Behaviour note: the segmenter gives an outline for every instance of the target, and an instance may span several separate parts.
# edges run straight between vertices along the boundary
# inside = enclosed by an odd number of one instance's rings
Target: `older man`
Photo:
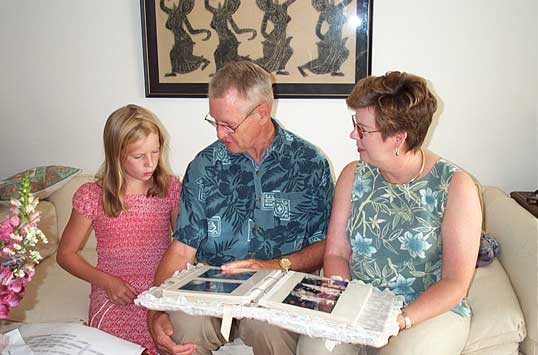
[[[270,75],[255,63],[243,61],[229,63],[216,73],[209,84],[209,111],[204,120],[216,128],[218,140],[200,152],[188,166],[183,183],[180,211],[172,244],[162,260],[155,276],[155,284],[159,284],[188,263],[199,261],[222,268],[226,273],[241,269],[274,269],[279,268],[310,272],[321,267],[333,189],[333,183],[328,162],[313,145],[282,128],[271,117],[273,95]],[[161,354],[209,354],[226,343],[220,332],[220,318],[190,316],[180,312],[163,313],[150,311],[148,315],[150,330]],[[235,331],[247,345],[252,346],[255,354],[295,354],[298,335],[260,321],[244,319],[235,323]]]

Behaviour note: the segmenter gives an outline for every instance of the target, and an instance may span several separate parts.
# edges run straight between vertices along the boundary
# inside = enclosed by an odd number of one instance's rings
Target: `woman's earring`
[[[397,147],[395,152],[395,156],[399,156],[400,154],[400,152],[399,147]]]

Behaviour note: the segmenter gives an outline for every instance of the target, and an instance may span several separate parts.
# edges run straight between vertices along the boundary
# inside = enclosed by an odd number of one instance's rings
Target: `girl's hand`
[[[107,281],[104,288],[107,294],[108,299],[113,303],[121,305],[125,305],[133,303],[134,299],[136,298],[137,294],[136,290],[130,284],[119,278],[112,276],[110,276]]]

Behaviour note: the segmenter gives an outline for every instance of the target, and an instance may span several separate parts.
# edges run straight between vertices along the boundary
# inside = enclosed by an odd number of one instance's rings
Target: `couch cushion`
[[[71,215],[72,209],[72,199],[75,192],[81,185],[87,182],[95,181],[95,177],[88,175],[79,175],[70,180],[63,188],[55,192],[49,196],[48,200],[55,204],[58,221],[58,229],[60,238],[67,223]],[[96,248],[96,242],[93,230],[92,228],[84,249],[95,250]]]
[[[531,214],[505,193],[497,188],[487,186],[484,190],[484,197],[486,205],[486,230],[494,236],[501,244],[501,253],[499,259],[505,270],[516,293],[525,317],[527,336],[520,346],[520,351],[527,355],[538,355],[538,237],[538,219]]]
[[[464,354],[469,355],[519,355],[518,347],[518,343],[511,343],[509,344],[504,344],[486,348]]]
[[[0,200],[4,201],[8,201],[12,198],[17,198],[20,187],[21,180],[25,172],[29,174],[31,182],[31,191],[35,197],[42,199],[46,198],[53,192],[59,189],[71,178],[81,172],[81,170],[77,168],[62,166],[42,166],[40,167],[35,167],[16,174],[0,182]]]
[[[462,354],[473,354],[479,350],[506,344],[516,344],[522,341],[526,335],[524,319],[518,300],[512,288],[509,280],[502,266],[498,260],[494,260],[490,265],[477,269],[469,292],[468,299],[473,312],[470,331],[467,343]]]

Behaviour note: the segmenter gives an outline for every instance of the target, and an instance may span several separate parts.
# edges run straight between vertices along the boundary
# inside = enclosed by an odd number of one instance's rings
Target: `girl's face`
[[[148,136],[126,146],[122,163],[127,185],[138,182],[146,182],[151,179],[159,161],[160,153],[160,149],[159,136],[155,133],[150,133]]]
[[[356,110],[355,122],[358,127],[354,126],[350,136],[351,139],[355,140],[361,160],[378,167],[382,166],[394,156],[395,146],[394,141],[394,137],[389,137],[384,141],[376,123],[375,112],[372,108],[360,108]],[[362,134],[358,131],[362,129]]]

